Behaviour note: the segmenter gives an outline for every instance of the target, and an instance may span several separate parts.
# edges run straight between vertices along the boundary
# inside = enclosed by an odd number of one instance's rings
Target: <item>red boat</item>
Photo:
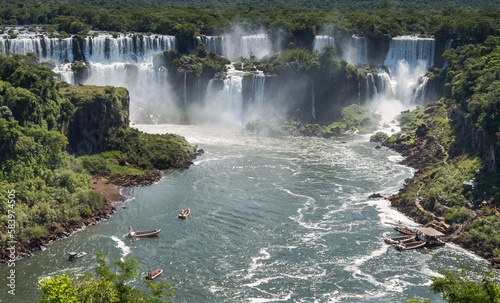
[[[160,234],[161,229],[157,229],[146,231],[141,231],[135,232],[133,231],[131,225],[129,228],[128,236],[132,238],[137,237],[151,237],[156,236],[159,232]]]
[[[152,280],[159,276],[163,273],[163,269],[156,269],[151,272],[150,270],[145,277],[146,279],[151,280]]]

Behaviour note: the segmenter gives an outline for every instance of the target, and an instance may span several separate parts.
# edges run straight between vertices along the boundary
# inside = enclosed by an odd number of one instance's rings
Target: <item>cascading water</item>
[[[342,58],[352,65],[358,64],[367,64],[368,62],[367,42],[364,37],[360,37],[354,34],[350,39],[348,45],[343,47],[344,49]]]
[[[316,119],[316,106],[315,97],[314,86],[314,82],[311,78],[311,115],[314,120]]]
[[[152,55],[176,48],[176,40],[174,36],[158,35],[123,35],[113,36],[105,33],[101,33],[97,36],[86,37],[83,42],[84,60],[91,62],[118,62],[137,63],[152,62]]]
[[[390,77],[386,72],[381,70],[377,74],[369,73],[367,75],[367,81],[366,85],[367,87],[367,100],[374,99],[382,97],[389,98],[394,98],[394,90],[391,82]]]
[[[227,66],[228,70],[224,80],[211,79],[208,83],[203,112],[203,118],[212,122],[222,122],[237,125],[241,125],[243,103],[242,90],[242,83],[244,72],[236,70],[232,64]]]
[[[187,74],[188,73],[184,72],[183,83],[183,102],[186,103],[187,103]]]
[[[261,58],[271,53],[272,46],[271,42],[266,34],[256,34],[258,35],[243,36],[241,39],[241,56],[245,58],[255,57],[256,58]]]
[[[130,107],[130,120],[137,123],[165,123],[174,119],[178,114],[177,108],[168,98],[170,91],[167,76],[167,72],[164,68],[154,69],[153,64],[153,55],[176,48],[176,38],[172,36],[158,35],[119,35],[115,37],[105,33],[101,33],[97,36],[88,37],[83,40],[83,57],[88,63],[87,69],[83,76],[78,79],[78,83],[93,85],[110,85],[124,87],[128,90],[132,101]],[[72,84],[76,84],[73,73],[63,73],[63,77]],[[55,68],[59,71],[64,70],[64,66]]]
[[[224,37],[216,36],[199,36],[195,39],[198,45],[202,43],[205,45],[207,53],[208,52],[213,52],[222,55],[223,51],[224,39]]]
[[[271,54],[273,50],[272,44],[267,34],[256,34],[252,35],[245,35],[241,36],[235,35],[229,35],[225,41],[223,49],[223,56],[224,56],[232,61],[238,60],[240,58],[246,58],[255,57],[256,59],[260,59]]]
[[[176,39],[172,36],[127,34],[112,35],[105,33],[92,33],[94,34],[81,40],[76,38],[56,39],[41,35],[23,35],[13,39],[0,38],[0,50],[4,53],[14,53],[25,54],[32,51],[43,60],[53,60],[57,65],[54,70],[61,74],[61,78],[72,84],[111,85],[124,87],[129,90],[131,98],[131,120],[136,123],[151,123],[166,122],[178,113],[173,101],[168,98],[172,95],[169,87],[166,70],[155,70],[152,63],[153,56],[164,51],[176,48]],[[414,103],[421,103],[425,90],[426,78],[419,79],[434,62],[434,39],[404,36],[394,38],[390,45],[385,61],[391,76],[390,83],[388,74],[383,71],[367,75],[366,100],[384,97],[401,100],[406,107]],[[265,78],[259,74],[252,79],[249,98],[253,106],[258,103],[258,108],[249,108],[247,103],[242,109],[242,81],[243,73],[231,68],[221,90],[219,81],[211,81],[206,94],[205,105],[209,107],[215,96],[227,100],[218,102],[226,105],[224,111],[238,121],[243,121],[242,112],[255,114],[261,112]],[[270,54],[273,50],[271,41],[266,34],[245,35],[236,33],[231,36],[202,36],[197,38],[198,43],[205,43],[208,52],[224,52],[227,57],[232,59],[253,56],[257,59]],[[367,64],[367,42],[365,38],[353,35],[343,54],[350,63]],[[335,45],[333,37],[319,34],[315,39],[314,49],[318,51],[328,45]],[[89,64],[83,72],[75,73],[69,64],[75,60],[84,60]],[[188,79],[185,73],[180,94],[183,103],[188,103]],[[311,94],[311,116],[315,117],[315,98],[313,88]],[[278,97],[285,95],[279,91]],[[277,103],[284,101],[277,98]]]
[[[250,97],[251,104],[252,103],[262,107],[264,96],[265,77],[262,71],[257,74],[252,76],[252,87]]]
[[[389,50],[386,56],[384,63],[389,69],[391,74],[391,79],[395,88],[395,97],[409,107],[415,99],[414,94],[418,84],[419,78],[424,75],[428,68],[434,66],[435,39],[431,38],[421,38],[413,36],[402,36],[394,38],[390,44]]]
[[[453,39],[450,39],[446,41],[445,47],[445,51],[451,48],[453,43]],[[443,64],[443,68],[446,68],[448,64],[448,62],[445,58]]]
[[[368,62],[367,46],[367,42],[365,38],[364,37],[360,37],[353,35],[351,38],[351,42],[353,45],[353,49],[357,50],[356,51],[356,54],[355,59],[357,64],[367,64]]]
[[[434,62],[435,38],[422,38],[414,36],[399,36],[401,37],[396,37],[391,40],[390,47],[385,59],[384,65],[393,68],[397,66],[398,62],[403,60],[413,69],[422,64],[427,68],[434,66]]]
[[[261,118],[263,112],[264,100],[265,76],[261,70],[256,73],[251,75],[251,83],[247,102],[245,106],[244,115],[244,120],[247,121],[255,120]]]
[[[73,48],[74,38],[68,38],[61,39],[57,38],[50,38],[46,36],[37,37],[33,36],[25,36],[11,39],[0,37],[0,54],[20,54],[25,55],[29,53],[35,53],[41,61],[52,61],[56,64],[61,64],[67,62],[73,62],[74,57]]]
[[[313,52],[318,53],[322,52],[323,50],[326,46],[330,46],[335,47],[335,42],[333,37],[325,35],[318,35],[316,36],[315,36],[313,44]]]
[[[421,105],[424,104],[425,100],[424,99],[426,91],[426,85],[428,80],[429,80],[427,76],[423,76],[419,78],[417,83],[417,87],[413,96],[413,104],[417,105]]]

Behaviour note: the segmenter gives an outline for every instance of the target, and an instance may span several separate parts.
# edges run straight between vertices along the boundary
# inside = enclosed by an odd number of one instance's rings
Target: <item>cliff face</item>
[[[128,91],[123,88],[119,88],[108,86],[104,87],[90,86],[68,86],[61,89],[62,94],[72,102],[76,109],[69,123],[66,134],[69,142],[68,149],[71,153],[82,155],[102,151],[104,147],[104,139],[112,127],[117,127],[129,124],[129,105],[130,101]]]
[[[481,131],[476,128],[473,121],[466,116],[466,112],[460,109],[456,109],[453,113],[451,118],[456,122],[454,126],[457,137],[457,144],[453,147],[452,151],[457,154],[463,151],[473,154],[478,154],[484,161],[487,172],[496,173],[500,171],[500,152],[500,148],[498,148],[498,142],[494,138],[490,138]]]

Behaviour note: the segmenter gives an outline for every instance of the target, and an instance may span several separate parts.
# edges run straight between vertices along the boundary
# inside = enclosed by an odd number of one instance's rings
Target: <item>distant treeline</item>
[[[482,0],[469,1],[457,0],[408,0],[404,1],[384,0],[358,0],[354,1],[332,0],[311,0],[307,1],[301,0],[200,0],[144,0],[140,1],[126,0],[88,0],[84,1],[74,0],[53,0],[51,1],[43,1],[44,3],[53,4],[59,4],[61,3],[74,5],[81,4],[93,6],[116,7],[148,7],[171,6],[189,6],[212,7],[245,6],[254,7],[287,7],[327,9],[344,9],[367,10],[383,7],[392,7],[400,9],[441,9],[449,5],[461,8],[500,7],[500,1]],[[17,1],[1,1],[18,6]],[[40,2],[29,0],[21,2],[25,4]]]
[[[469,42],[483,42],[488,35],[497,35],[500,31],[500,2],[479,1],[463,3],[459,1],[424,1],[419,1],[417,6],[414,1],[382,1],[285,1],[280,1],[253,2],[247,5],[238,5],[238,1],[225,5],[225,1],[166,1],[154,0],[137,2],[128,0],[108,1],[40,1],[11,1],[2,5],[0,9],[0,25],[30,25],[39,24],[46,25],[46,31],[62,34],[87,34],[89,30],[101,30],[119,32],[137,32],[175,35],[179,37],[193,37],[199,35],[215,35],[238,27],[247,32],[265,30],[295,37],[316,35],[325,32],[348,33],[373,38],[386,38],[409,33],[416,33]]]

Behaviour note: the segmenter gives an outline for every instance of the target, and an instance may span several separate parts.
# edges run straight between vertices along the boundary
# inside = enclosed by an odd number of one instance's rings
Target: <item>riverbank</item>
[[[53,242],[67,238],[85,227],[97,224],[101,220],[110,218],[116,209],[116,203],[120,203],[125,201],[129,198],[124,196],[120,193],[120,187],[135,186],[143,186],[150,185],[158,181],[162,175],[160,170],[151,171],[146,174],[139,177],[135,175],[115,177],[111,179],[99,176],[93,176],[88,180],[93,190],[101,194],[104,200],[101,208],[96,212],[87,217],[83,217],[74,222],[61,223],[57,222],[52,222],[48,228],[48,234],[44,238],[39,240],[36,244],[30,245],[24,245],[18,241],[15,245],[16,249],[16,260],[32,256],[38,250],[42,250]],[[5,263],[9,261],[10,252],[4,248],[0,248],[0,263]]]
[[[483,258],[493,261],[497,247],[493,241],[494,235],[486,234],[484,226],[489,225],[496,221],[495,212],[495,187],[490,185],[495,176],[488,175],[482,168],[480,159],[475,155],[464,152],[465,148],[458,145],[454,139],[456,135],[452,126],[454,120],[449,116],[453,113],[444,103],[438,102],[410,112],[402,113],[401,126],[402,132],[385,140],[382,145],[394,150],[401,154],[405,158],[401,163],[415,169],[414,177],[405,179],[405,183],[398,193],[388,198],[394,208],[421,224],[435,227],[446,235],[446,240],[457,244]],[[465,182],[472,179],[478,180],[481,191],[475,186],[464,186]],[[483,218],[477,227],[471,224],[478,216]]]

